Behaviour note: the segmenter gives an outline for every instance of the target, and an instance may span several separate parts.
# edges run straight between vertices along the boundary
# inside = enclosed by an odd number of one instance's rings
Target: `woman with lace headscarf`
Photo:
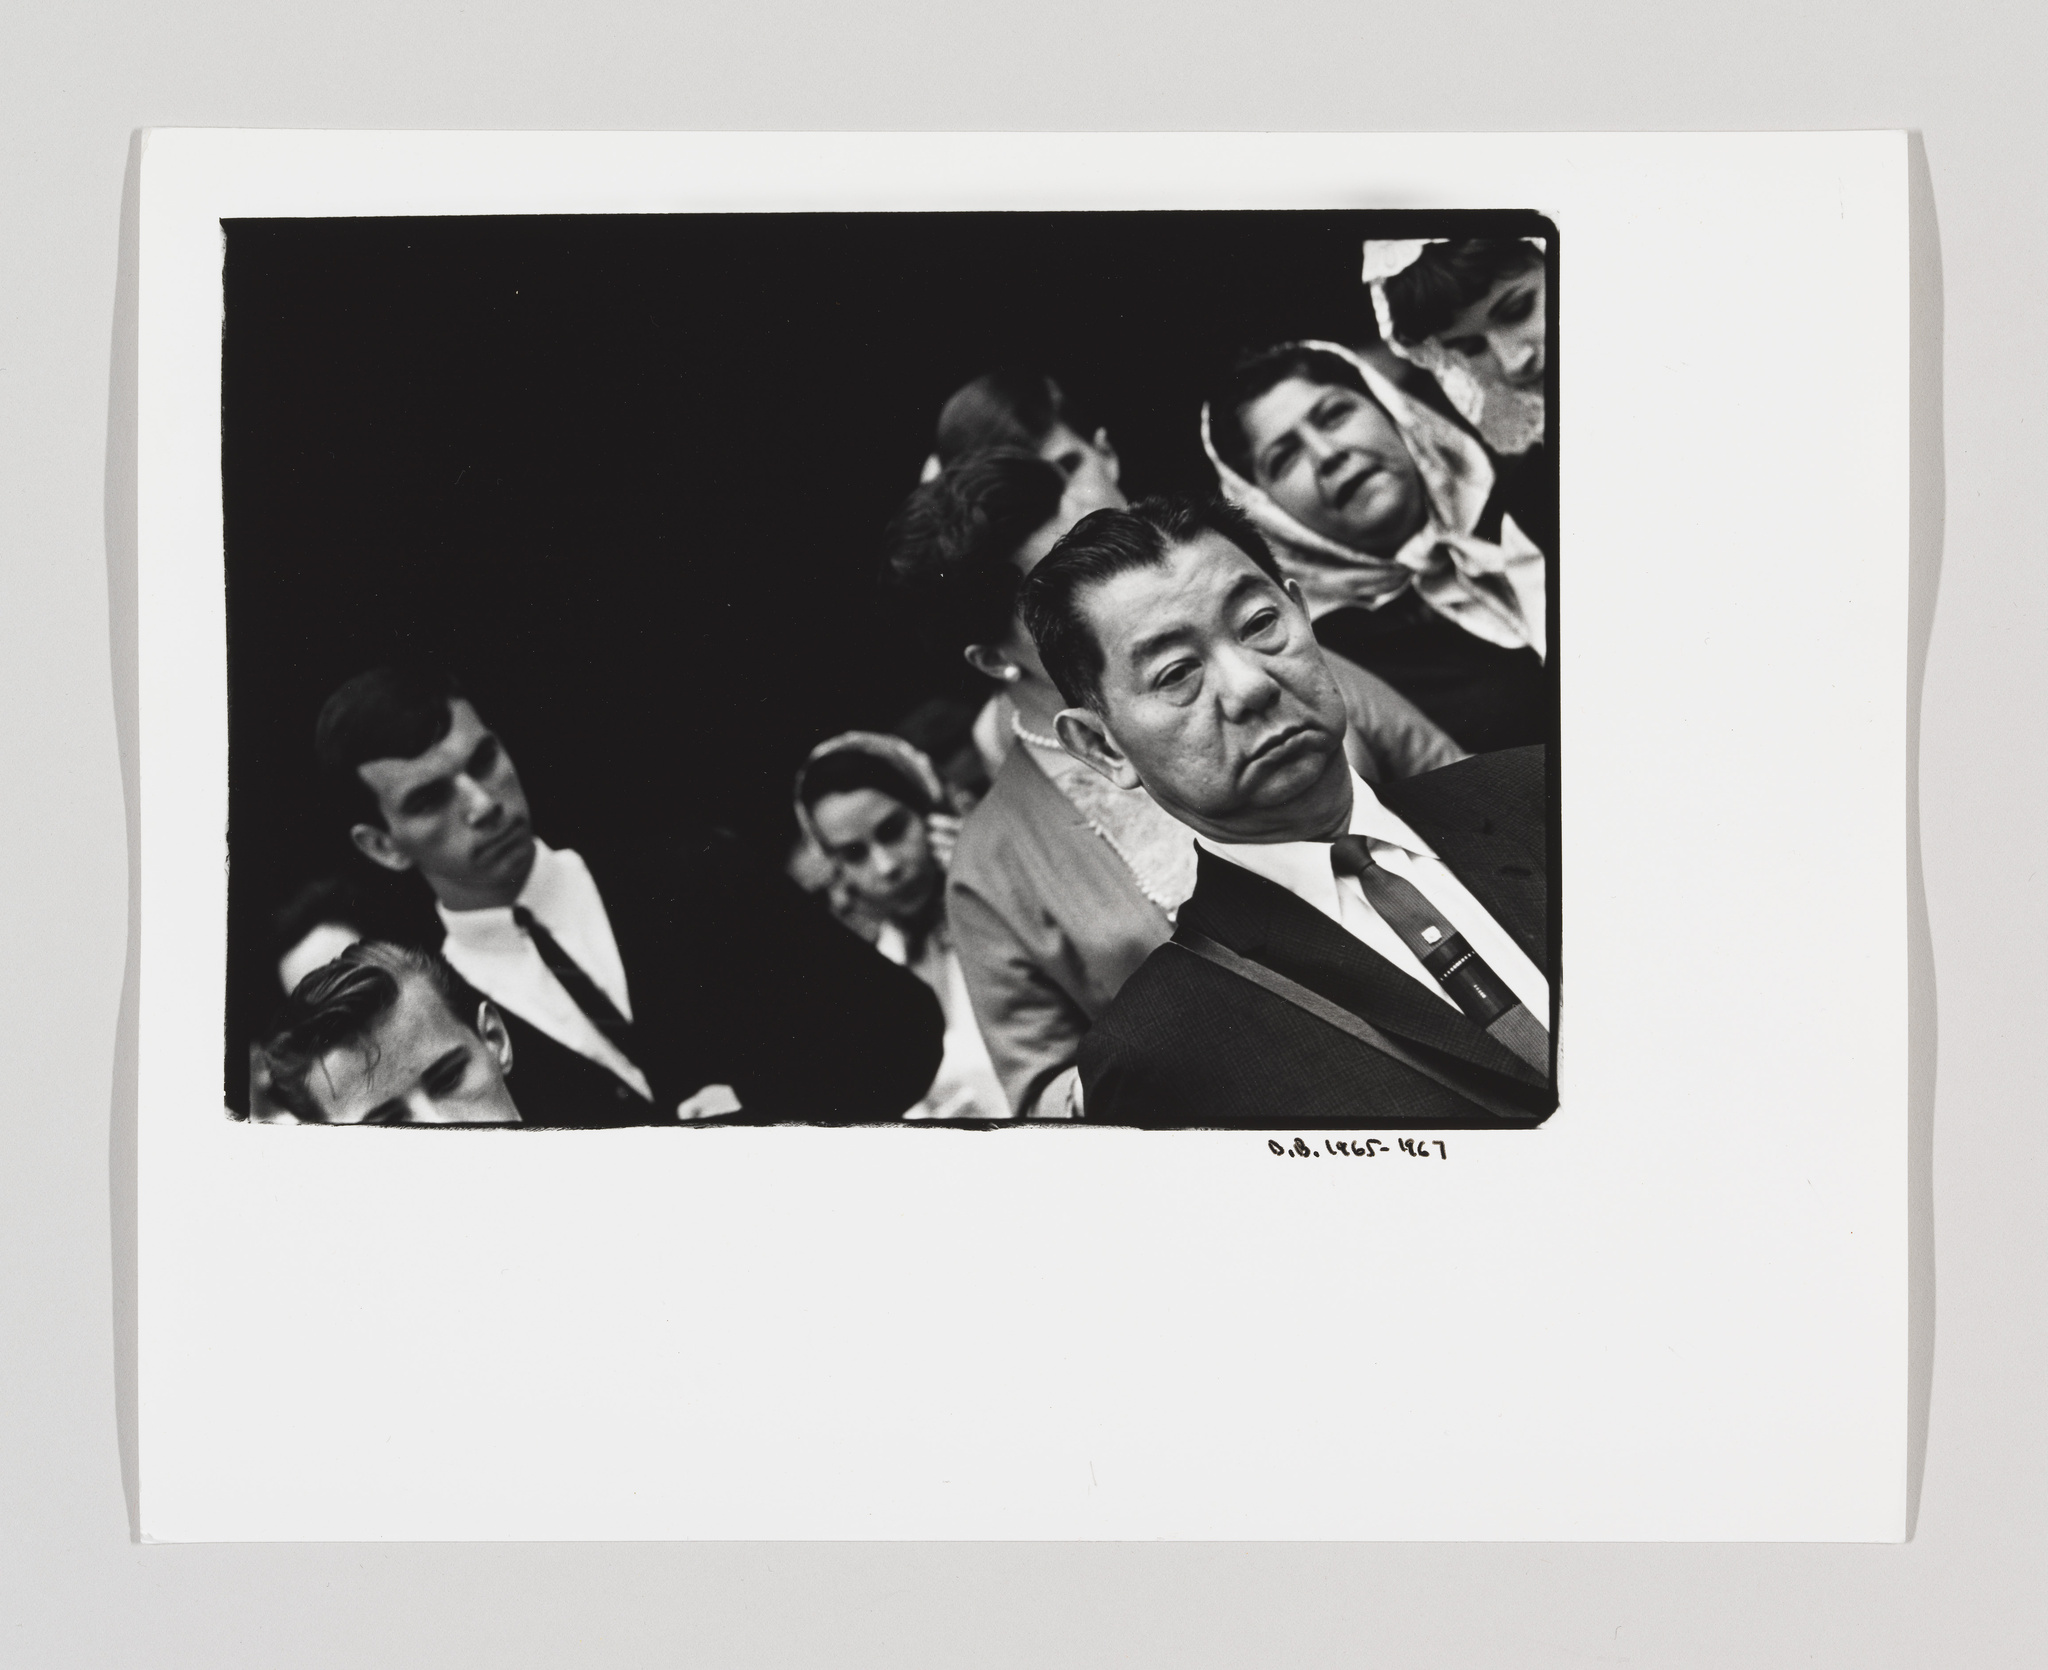
[[[1237,362],[1201,414],[1202,441],[1226,497],[1245,509],[1272,545],[1284,572],[1299,585],[1323,646],[1382,678],[1471,753],[1541,742],[1547,738],[1545,555],[1494,500],[1495,468],[1480,443],[1459,424],[1409,398],[1359,355],[1335,343],[1306,339],[1261,350]]]
[[[1546,553],[1555,554],[1556,488],[1547,453],[1548,253],[1541,239],[1367,240],[1362,268],[1382,340],[1393,354],[1431,374],[1455,410],[1470,423],[1493,457],[1498,479],[1495,496]]]
[[[1011,1111],[976,1021],[946,918],[945,873],[958,827],[946,788],[925,754],[898,737],[854,730],[830,739],[814,749],[795,778],[797,820],[817,851],[832,863],[843,886],[877,929],[876,950],[922,978],[940,999],[946,1026],[940,1070],[926,1095],[905,1117],[918,1120],[1001,1119]]]

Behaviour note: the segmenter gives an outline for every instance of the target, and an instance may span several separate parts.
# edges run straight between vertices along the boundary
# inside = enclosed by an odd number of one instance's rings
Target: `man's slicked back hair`
[[[379,1021],[398,1004],[404,980],[424,979],[460,1022],[465,992],[448,966],[431,952],[369,940],[348,946],[337,958],[307,974],[289,997],[283,1028],[264,1048],[274,1094],[299,1119],[321,1123],[326,1117],[306,1082],[329,1052],[367,1042]]]
[[[338,799],[352,811],[352,821],[382,823],[377,799],[357,774],[358,766],[377,759],[415,759],[445,738],[454,723],[451,704],[463,694],[454,678],[440,669],[383,667],[363,671],[340,686],[323,705],[315,727],[315,749],[323,774]]]
[[[883,579],[910,611],[920,635],[937,652],[955,656],[970,645],[999,645],[1010,635],[1020,580],[1014,557],[1025,542],[1059,512],[1065,483],[1058,469],[1029,450],[1000,448],[962,456],[912,493],[887,528]]]
[[[1101,709],[1101,679],[1105,655],[1082,611],[1083,594],[1123,573],[1165,565],[1171,552],[1210,532],[1226,539],[1277,584],[1285,584],[1279,566],[1261,535],[1242,510],[1220,498],[1154,497],[1123,509],[1101,509],[1082,519],[1033,570],[1023,585],[1019,607],[1049,676],[1070,705]]]

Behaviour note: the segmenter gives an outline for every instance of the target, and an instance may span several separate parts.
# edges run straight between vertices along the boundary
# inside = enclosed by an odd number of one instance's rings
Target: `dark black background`
[[[719,821],[780,850],[792,770],[814,742],[852,725],[887,729],[926,696],[981,693],[964,665],[923,651],[875,586],[884,522],[917,480],[940,403],[957,385],[1003,361],[1044,366],[1111,432],[1133,492],[1214,488],[1195,429],[1202,389],[1235,350],[1290,337],[1373,338],[1359,264],[1363,237],[1503,229],[1452,215],[1293,213],[881,214],[271,220],[226,222],[223,459],[230,691],[231,993],[255,1002],[261,918],[290,889],[322,871],[366,872],[317,786],[310,741],[319,704],[344,677],[386,659],[437,661],[455,670],[518,761],[542,836],[563,845],[603,820]]]

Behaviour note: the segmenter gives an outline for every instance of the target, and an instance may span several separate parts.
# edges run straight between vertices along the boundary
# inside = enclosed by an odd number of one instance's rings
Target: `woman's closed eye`
[[[1511,325],[1526,321],[1534,311],[1537,292],[1531,287],[1510,293],[1499,300],[1489,312],[1489,317],[1498,324]]]

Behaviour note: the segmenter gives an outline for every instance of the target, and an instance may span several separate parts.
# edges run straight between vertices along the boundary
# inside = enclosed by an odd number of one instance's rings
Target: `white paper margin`
[[[1905,714],[1908,447],[1906,146],[1903,136],[468,135],[155,131],[144,145],[140,251],[140,1434],[142,1523],[149,1538],[1285,1538],[1896,1539],[1904,1533],[1906,1428]],[[1540,1133],[1452,1134],[1450,1161],[1276,1161],[1253,1133],[656,1130],[499,1136],[243,1127],[220,1116],[226,742],[219,471],[220,219],[236,216],[988,208],[1534,207],[1560,226],[1564,892],[1563,1108]]]

